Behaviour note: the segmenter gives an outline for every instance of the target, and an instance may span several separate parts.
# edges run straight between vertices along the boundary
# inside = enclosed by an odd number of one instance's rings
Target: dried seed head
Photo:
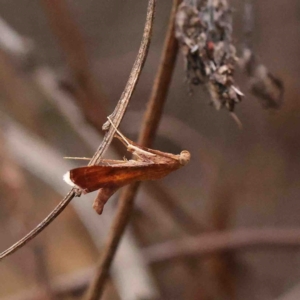
[[[240,102],[243,94],[234,85],[233,72],[234,74],[234,66],[237,60],[236,54],[236,50],[232,43],[232,23],[231,10],[226,0],[215,0],[211,1],[197,0],[186,0],[179,6],[176,21],[176,27],[175,34],[179,42],[185,61],[187,77],[187,81],[191,85],[205,84],[208,89],[211,96],[211,102],[217,110],[224,107],[233,112],[236,103]]]

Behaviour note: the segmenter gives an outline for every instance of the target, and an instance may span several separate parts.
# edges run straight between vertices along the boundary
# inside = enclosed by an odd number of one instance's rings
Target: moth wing
[[[123,165],[113,166],[89,166],[73,169],[69,171],[69,177],[71,182],[88,193],[105,187],[110,187],[119,186],[119,187],[132,182],[137,181],[148,179],[147,171],[153,172],[159,167],[148,163],[139,162],[135,162],[135,164],[129,163]]]

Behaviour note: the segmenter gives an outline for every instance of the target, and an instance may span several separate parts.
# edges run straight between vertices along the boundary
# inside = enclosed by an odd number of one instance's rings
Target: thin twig
[[[230,231],[210,233],[203,234],[197,237],[193,237],[185,238],[181,240],[165,242],[161,244],[144,249],[144,254],[149,263],[152,263],[193,256],[200,257],[200,256],[214,254],[220,252],[233,251],[264,250],[270,250],[288,248],[294,250],[300,250],[300,229],[275,229],[270,228],[266,229],[239,229]]]
[[[174,0],[167,33],[160,65],[154,84],[152,92],[144,119],[138,142],[140,144],[147,147],[151,146],[162,114],[163,109],[172,76],[177,54],[178,47],[174,35],[174,21],[177,8],[181,0]],[[115,255],[118,246],[132,212],[134,199],[139,187],[139,183],[138,182],[131,185],[123,191],[119,200],[117,211],[105,248],[98,265],[95,277],[88,290],[85,299],[88,300],[96,300],[100,298],[103,293],[105,284],[111,264]],[[152,1],[154,7],[155,1]]]
[[[147,18],[142,41],[137,57],[130,74],[129,79],[119,101],[115,110],[113,121],[117,128],[118,127],[123,117],[130,99],[138,80],[143,65],[146,57],[148,48],[150,43],[150,39],[154,14],[155,0],[150,0],[148,7]],[[13,245],[1,253],[0,254],[0,260],[11,254],[23,246],[45,229],[66,207],[69,203],[76,195],[79,196],[78,190],[72,188],[70,192],[65,197],[46,218],[25,236]],[[90,162],[89,165],[94,165],[100,162],[102,156],[109,146],[113,138],[115,131],[114,127],[110,127],[103,139],[103,140]]]

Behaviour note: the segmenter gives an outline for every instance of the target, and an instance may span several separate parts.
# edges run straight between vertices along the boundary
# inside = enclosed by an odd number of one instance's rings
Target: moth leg
[[[136,159],[136,161],[143,161],[144,162],[145,161],[144,158],[137,153],[136,154],[136,150],[133,154],[133,155]]]
[[[90,160],[93,158],[81,157],[64,157],[64,159],[69,159],[72,160],[70,159],[77,160]]]
[[[110,120],[110,116],[106,118],[108,119],[108,120],[115,130],[120,137],[122,142],[122,140],[123,140],[126,146],[130,145],[130,144],[127,139],[118,129],[113,123],[111,119]]]
[[[102,127],[102,130],[107,131],[109,128],[111,124],[111,120],[110,122],[109,120],[105,122]],[[113,113],[109,115],[108,119],[113,119],[115,117],[116,113],[116,111],[113,111]]]
[[[98,214],[101,215],[103,211],[104,206],[109,199],[119,188],[119,186],[115,187],[109,187],[101,188],[98,193],[95,200],[94,199],[93,207]]]
[[[127,151],[131,152],[133,155],[137,157],[139,161],[144,161],[142,162],[150,161],[151,163],[151,159],[148,158],[151,156],[157,156],[154,154],[149,152],[142,149],[137,146],[132,145],[128,140],[116,127],[113,123],[109,116],[108,119],[108,120],[111,124],[119,136],[118,138],[127,146]]]

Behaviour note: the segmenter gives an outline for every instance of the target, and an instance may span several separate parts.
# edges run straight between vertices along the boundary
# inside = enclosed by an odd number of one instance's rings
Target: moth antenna
[[[127,139],[116,127],[113,123],[111,119],[109,118],[111,117],[107,117],[107,118],[113,127],[122,139],[123,139],[127,146],[131,144],[127,141]]]
[[[64,157],[64,159],[68,159],[79,160],[91,160],[91,158],[83,157]]]

